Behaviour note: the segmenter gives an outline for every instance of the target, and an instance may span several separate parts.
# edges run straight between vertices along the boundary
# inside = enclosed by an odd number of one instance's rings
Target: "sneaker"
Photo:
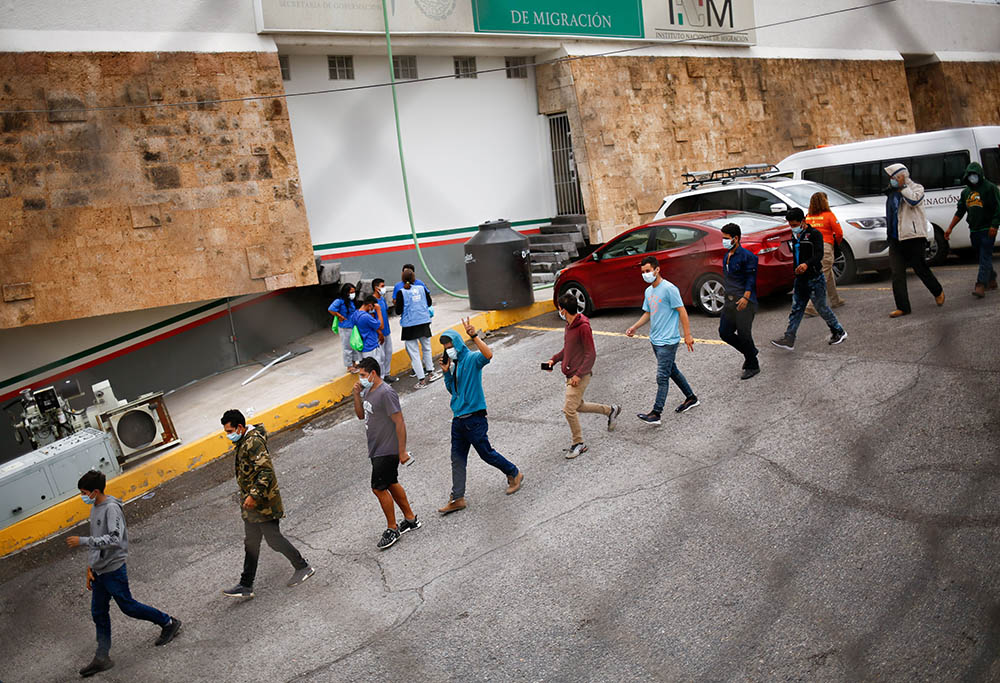
[[[740,379],[743,380],[747,380],[759,374],[760,374],[760,368],[747,368],[742,371]]]
[[[638,414],[637,417],[642,421],[648,424],[653,425],[661,425],[661,416],[659,412],[651,411],[647,414]]]
[[[162,646],[172,641],[180,631],[182,625],[181,621],[172,617],[169,623],[161,628],[161,634],[154,644],[156,646]]]
[[[466,503],[463,497],[456,499],[450,499],[446,505],[437,511],[443,514],[449,514],[466,508]]]
[[[700,402],[696,395],[691,395],[684,400],[675,410],[676,413],[682,413],[687,411],[693,408],[700,406]]]
[[[784,336],[780,338],[775,340],[771,340],[771,344],[776,347],[790,351],[794,349],[795,339],[787,336]]]
[[[607,429],[610,432],[615,430],[616,424],[617,419],[621,412],[621,406],[613,403],[611,406],[611,411],[608,416],[608,420]]]
[[[407,533],[407,532],[421,528],[423,524],[416,515],[415,515],[413,520],[408,520],[404,518],[398,525],[398,530],[400,535]]]
[[[242,584],[239,584],[230,589],[221,591],[224,596],[236,598],[254,598],[254,593],[252,587],[243,586]]]
[[[846,340],[848,336],[845,330],[840,330],[836,332],[833,332],[830,339],[828,343],[831,345],[836,345],[841,343]]]
[[[422,380],[418,381],[415,385],[415,389],[419,390],[422,389],[428,388],[430,384],[430,380],[427,376]]]
[[[109,670],[114,666],[114,662],[108,657],[103,658],[95,656],[93,660],[85,667],[78,671],[81,677],[89,677],[101,672]]]
[[[426,378],[428,382],[434,382],[443,377],[443,374],[441,372],[431,371],[427,371]]]
[[[384,550],[395,544],[400,539],[400,533],[395,529],[389,529],[387,528],[381,537],[377,544],[378,549]]]
[[[299,585],[310,577],[315,573],[315,569],[308,565],[306,567],[296,570],[286,584],[289,587],[293,587]]]
[[[582,443],[578,443],[569,448],[566,453],[565,458],[568,459],[574,459],[583,453],[587,452],[589,450],[587,446]]]
[[[407,451],[406,456],[407,454],[407,459],[404,461],[400,461],[400,465],[407,467],[413,466],[415,459],[410,452]]]
[[[507,477],[508,485],[505,493],[508,495],[515,493],[521,488],[524,477],[522,472],[518,471],[516,475]]]
[[[399,378],[391,376],[386,376],[388,377],[383,377],[383,381],[388,384],[393,384],[400,380],[399,379]]]

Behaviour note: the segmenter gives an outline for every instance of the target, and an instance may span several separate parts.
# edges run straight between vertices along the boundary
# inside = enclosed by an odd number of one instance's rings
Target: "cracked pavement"
[[[291,570],[284,558],[263,546],[254,600],[227,600],[219,591],[235,583],[242,564],[242,529],[228,457],[161,487],[153,498],[126,505],[130,536],[129,576],[134,596],[185,621],[183,632],[169,647],[151,647],[159,629],[112,612],[114,669],[99,676],[105,681],[506,681],[711,680],[756,681],[1000,679],[999,512],[1000,438],[1000,293],[973,300],[970,265],[935,269],[949,298],[940,310],[917,280],[909,279],[914,314],[894,321],[888,281],[871,277],[842,291],[848,305],[836,311],[851,337],[833,348],[822,320],[805,319],[792,354],[767,344],[784,330],[789,303],[781,297],[763,301],[754,326],[764,372],[748,382],[739,382],[740,358],[729,346],[703,345],[678,352],[679,364],[703,403],[684,416],[668,411],[660,428],[644,426],[633,416],[652,407],[656,366],[647,341],[597,335],[598,362],[587,400],[623,404],[617,432],[607,433],[603,416],[581,415],[589,452],[569,462],[561,451],[569,445],[560,376],[537,370],[561,346],[561,332],[509,328],[489,338],[497,354],[485,373],[492,443],[526,473],[522,491],[506,497],[504,476],[470,456],[466,510],[442,518],[434,511],[447,500],[450,478],[447,395],[441,383],[416,393],[408,376],[397,384],[416,462],[399,476],[424,524],[384,553],[374,547],[384,525],[369,479],[362,424],[344,407],[270,440],[287,513],[281,528],[318,571],[300,587],[284,587]],[[65,550],[62,536],[0,561],[0,680],[70,681],[94,651],[83,553]],[[610,311],[594,316],[594,329],[620,333],[639,316],[636,311]],[[693,314],[694,337],[715,340],[717,321]],[[554,314],[530,321],[536,328],[562,325]],[[682,400],[672,385],[667,408]]]

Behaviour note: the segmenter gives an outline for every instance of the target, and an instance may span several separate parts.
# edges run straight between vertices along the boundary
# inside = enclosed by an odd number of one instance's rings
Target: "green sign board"
[[[641,0],[472,0],[474,24],[476,32],[572,35],[627,38],[644,38],[644,22]]]

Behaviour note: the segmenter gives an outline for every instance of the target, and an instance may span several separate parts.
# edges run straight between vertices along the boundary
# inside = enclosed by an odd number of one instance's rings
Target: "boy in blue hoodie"
[[[466,317],[462,322],[468,335],[476,343],[477,351],[469,351],[458,332],[447,330],[442,333],[440,340],[445,350],[442,366],[446,388],[451,395],[450,406],[454,415],[451,430],[451,452],[453,485],[449,502],[438,512],[446,514],[463,509],[467,506],[464,497],[465,491],[467,459],[470,446],[474,448],[482,460],[502,471],[507,477],[507,495],[512,494],[520,489],[523,479],[523,473],[493,448],[488,439],[488,424],[485,398],[482,383],[482,370],[492,359],[493,353]]]
[[[352,314],[351,319],[352,326],[357,327],[363,342],[363,347],[360,353],[362,358],[372,357],[382,365],[381,344],[383,340],[382,325],[377,316],[378,301],[374,296],[368,295],[358,310]]]
[[[82,499],[92,507],[89,519],[91,536],[69,536],[66,541],[69,548],[84,547],[88,548],[88,564],[85,587],[92,592],[92,616],[96,626],[97,648],[93,661],[78,672],[84,678],[114,667],[109,655],[111,642],[110,602],[113,598],[123,613],[130,617],[151,622],[161,627],[161,633],[154,645],[161,646],[172,641],[181,629],[181,622],[158,610],[136,601],[130,592],[125,564],[128,552],[128,537],[121,501],[104,493],[106,479],[103,473],[91,470],[84,474],[77,483]]]

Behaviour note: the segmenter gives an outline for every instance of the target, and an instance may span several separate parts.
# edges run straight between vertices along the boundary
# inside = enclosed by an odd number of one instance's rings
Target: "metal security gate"
[[[583,200],[574,156],[571,133],[567,113],[561,113],[549,116],[549,120],[557,211],[558,215],[577,214],[585,214]]]

